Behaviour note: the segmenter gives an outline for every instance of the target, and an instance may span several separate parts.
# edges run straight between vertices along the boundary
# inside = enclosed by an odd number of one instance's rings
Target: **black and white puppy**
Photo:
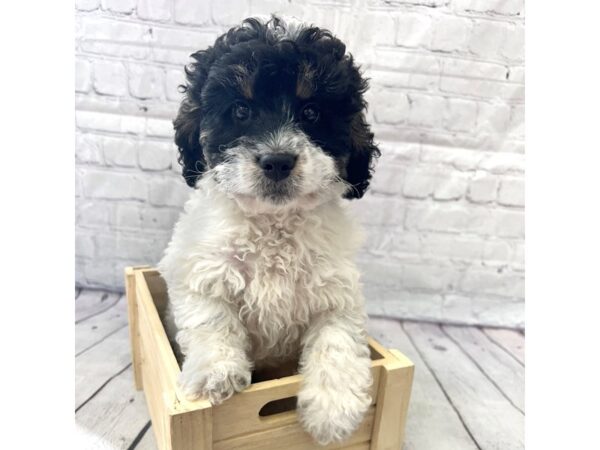
[[[250,18],[217,39],[213,46],[192,55],[194,61],[186,70],[185,96],[174,124],[184,179],[194,188],[159,267],[169,287],[171,327],[184,358],[180,382],[183,392],[191,398],[206,397],[216,405],[249,385],[252,370],[298,360],[303,380],[297,406],[301,424],[321,444],[345,439],[358,427],[371,402],[369,391],[372,382],[362,295],[353,256],[359,244],[359,231],[346,212],[344,199],[361,198],[369,184],[373,161],[380,154],[364,115],[367,84],[343,43],[326,30],[273,18],[267,22]]]

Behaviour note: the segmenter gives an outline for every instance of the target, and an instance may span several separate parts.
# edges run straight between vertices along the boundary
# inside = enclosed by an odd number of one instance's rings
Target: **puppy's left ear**
[[[362,197],[367,190],[372,175],[374,160],[380,156],[380,151],[373,141],[374,135],[365,119],[364,114],[361,113],[356,115],[351,125],[351,153],[346,166],[346,175],[344,179],[353,186],[345,193],[344,197],[348,199],[357,199]]]

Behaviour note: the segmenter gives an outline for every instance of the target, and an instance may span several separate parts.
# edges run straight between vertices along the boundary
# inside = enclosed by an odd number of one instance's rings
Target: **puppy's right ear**
[[[195,187],[196,182],[202,175],[207,168],[206,162],[200,140],[201,134],[200,124],[202,119],[201,104],[201,98],[202,90],[207,79],[210,68],[219,54],[223,52],[222,47],[222,37],[216,40],[215,46],[194,53],[190,56],[194,61],[185,69],[187,84],[179,86],[184,96],[176,118],[173,123],[175,130],[175,142],[179,150],[178,162],[182,165],[182,174],[187,184],[191,187]]]
[[[173,123],[175,130],[175,142],[179,151],[178,163],[182,165],[182,175],[189,186],[194,188],[196,182],[202,175],[206,168],[206,163],[200,141],[200,125],[201,117],[200,108],[190,97],[189,90],[193,88],[189,85],[186,89],[186,97],[182,102],[177,116]]]

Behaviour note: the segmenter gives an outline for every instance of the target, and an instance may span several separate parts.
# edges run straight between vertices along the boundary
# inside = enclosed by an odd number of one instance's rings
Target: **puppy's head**
[[[255,202],[276,207],[288,205],[314,205],[332,197],[361,198],[368,186],[374,159],[380,154],[364,116],[366,105],[363,96],[367,86],[351,56],[345,52],[345,45],[328,31],[313,27],[290,25],[275,17],[266,23],[250,18],[217,39],[213,47],[192,54],[194,62],[186,68],[187,84],[184,88],[185,96],[174,124],[184,178],[191,187],[203,176],[212,176],[220,189],[242,202]]]

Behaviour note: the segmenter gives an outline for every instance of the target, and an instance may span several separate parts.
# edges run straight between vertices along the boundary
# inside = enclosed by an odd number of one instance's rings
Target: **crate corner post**
[[[143,390],[141,363],[141,351],[139,325],[139,315],[136,294],[136,286],[135,277],[136,267],[125,267],[125,283],[127,302],[129,330],[134,380],[136,390]]]
[[[414,365],[406,356],[394,349],[389,350],[395,360],[383,364],[377,401],[377,407],[370,450],[384,450],[401,449],[404,441],[406,421],[408,413],[408,409],[412,387],[414,371]]]

